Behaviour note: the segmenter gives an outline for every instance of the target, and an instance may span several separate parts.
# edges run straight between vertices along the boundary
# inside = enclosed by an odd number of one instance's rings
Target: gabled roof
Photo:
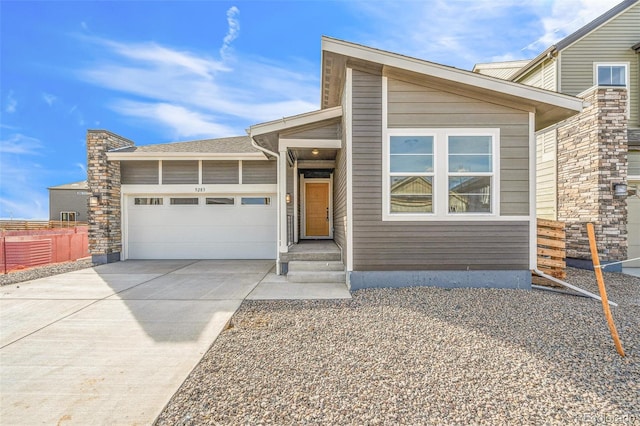
[[[81,181],[54,186],[47,188],[50,189],[54,189],[58,190],[59,189],[63,190],[66,189],[73,190],[77,190],[81,189],[86,190],[88,189],[88,185],[87,180],[82,180],[84,181]]]
[[[504,80],[403,55],[323,36],[322,41],[323,58],[322,75],[322,107],[327,108],[339,105],[341,101],[341,89],[347,64],[354,61],[365,67],[369,67],[384,73],[385,69],[394,69],[411,73],[428,78],[440,84],[483,97],[490,97],[495,100],[501,99],[506,103],[521,105],[523,110],[536,110],[536,131],[565,119],[582,110],[583,102],[579,98]]]
[[[601,26],[640,1],[640,0],[625,0],[568,36],[559,41],[545,50],[532,60],[525,66],[512,76],[510,80],[514,81],[524,74],[543,60],[550,54],[554,54],[557,52],[562,50],[588,34]]]
[[[508,61],[501,62],[483,63],[475,64],[472,70],[472,72],[507,80],[524,66],[530,62],[530,59],[526,60]]]
[[[230,137],[221,138],[159,144],[138,146],[132,146],[113,150],[108,153],[109,160],[118,160],[144,158],[192,157],[197,154],[200,157],[227,157],[240,156],[245,157],[249,156],[264,157],[262,153],[251,145],[251,139],[247,136]]]
[[[276,132],[303,126],[314,123],[334,119],[342,116],[343,111],[341,106],[323,109],[296,115],[264,123],[262,123],[250,126],[247,130],[251,138],[253,137],[269,133]]]

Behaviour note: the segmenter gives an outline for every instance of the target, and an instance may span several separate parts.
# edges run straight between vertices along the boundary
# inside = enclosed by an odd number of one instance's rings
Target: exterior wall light
[[[315,148],[310,152],[315,156],[319,154],[319,150],[316,148]]]
[[[101,198],[101,195],[99,194],[95,194],[89,197],[89,202],[90,206],[98,206],[100,202]]]
[[[614,196],[617,197],[622,197],[627,196],[627,190],[628,188],[626,183],[613,183],[612,185],[614,192]]]
[[[287,204],[290,204],[291,202],[291,195],[290,193],[286,193],[285,199]]]

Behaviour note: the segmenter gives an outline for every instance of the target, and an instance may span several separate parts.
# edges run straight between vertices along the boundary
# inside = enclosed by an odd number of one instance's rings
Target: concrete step
[[[298,260],[294,261],[288,261],[288,271],[344,271],[344,264],[340,261],[305,261]]]
[[[339,250],[334,251],[316,251],[294,252],[289,252],[288,257],[289,261],[341,261],[341,255]]]
[[[289,271],[287,275],[287,279],[289,282],[302,283],[346,283],[346,275],[344,271]]]

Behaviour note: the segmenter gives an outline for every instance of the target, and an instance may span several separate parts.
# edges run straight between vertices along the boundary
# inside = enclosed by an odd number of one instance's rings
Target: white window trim
[[[78,212],[74,211],[61,211],[59,216],[61,222],[77,222]],[[71,213],[72,214],[74,215],[74,219],[73,221],[68,219],[69,220],[64,220],[62,216],[66,214],[68,217]]]
[[[382,221],[472,221],[476,220],[483,221],[494,219],[504,219],[500,214],[500,128],[385,128],[383,133],[383,153],[382,157],[383,177],[382,190],[383,194],[382,211]],[[434,158],[433,213],[390,213],[390,178],[391,174],[389,170],[390,156],[390,136],[434,136]],[[492,173],[471,173],[471,175],[490,175],[492,179],[491,190],[492,190],[491,213],[449,213],[448,208],[448,136],[492,136]],[[411,176],[415,173],[406,173]]]
[[[627,100],[626,111],[627,119],[630,119],[630,103],[631,97],[630,74],[630,62],[593,62],[593,78],[594,86],[599,87],[603,87],[620,88],[624,86],[612,86],[608,85],[600,86],[598,83],[598,67],[603,66],[623,66],[625,69],[625,85],[624,87],[627,91]]]

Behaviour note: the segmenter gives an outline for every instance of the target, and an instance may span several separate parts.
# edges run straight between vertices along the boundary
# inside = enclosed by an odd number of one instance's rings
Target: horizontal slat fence
[[[537,268],[541,271],[556,278],[563,280],[566,278],[566,255],[565,226],[563,222],[544,219],[537,219]],[[533,274],[532,281],[533,284],[548,286],[558,286],[558,285],[542,277]]]
[[[86,226],[87,222],[67,221],[44,221],[22,220],[0,220],[0,229],[9,230],[38,230],[43,229],[66,228],[72,228],[80,226]]]

